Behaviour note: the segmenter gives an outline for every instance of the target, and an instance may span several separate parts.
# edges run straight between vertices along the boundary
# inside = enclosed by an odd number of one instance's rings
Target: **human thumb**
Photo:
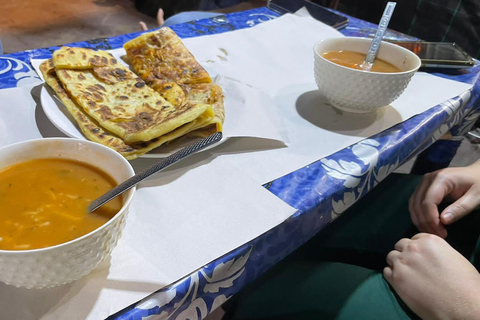
[[[471,188],[461,197],[452,204],[445,208],[440,215],[440,220],[444,225],[448,225],[462,218],[470,213],[477,207],[480,205],[480,197],[479,190],[474,190],[477,188]]]

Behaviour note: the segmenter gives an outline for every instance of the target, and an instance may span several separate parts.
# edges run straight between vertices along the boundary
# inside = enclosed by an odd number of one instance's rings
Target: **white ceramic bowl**
[[[32,250],[0,250],[0,281],[13,286],[31,288],[40,288],[56,286],[74,281],[89,273],[105,259],[116,245],[124,226],[129,207],[135,192],[135,187],[124,193],[124,204],[120,211],[105,224],[93,231],[81,237],[65,243],[50,247]],[[97,167],[119,182],[123,181],[134,175],[134,171],[128,161],[118,153],[100,144],[88,141],[63,138],[48,138],[21,142],[0,148],[0,169],[17,163],[40,158],[57,158],[72,159],[85,162]]]
[[[420,58],[412,52],[397,45],[382,41],[377,57],[390,63],[399,68],[402,72],[386,73],[366,71],[345,67],[332,62],[324,58],[322,54],[331,51],[346,50],[366,53],[370,46],[372,39],[353,37],[323,39],[314,45],[314,69],[315,79],[319,89],[331,104],[337,108],[348,112],[359,113],[368,113],[390,104],[402,94],[414,74],[419,68],[421,64]]]

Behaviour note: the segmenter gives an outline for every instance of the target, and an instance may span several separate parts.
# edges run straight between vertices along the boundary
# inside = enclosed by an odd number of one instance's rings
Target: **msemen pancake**
[[[187,95],[187,101],[191,103],[202,104],[207,104],[212,106],[214,114],[214,116],[209,122],[204,125],[204,127],[211,126],[215,128],[217,132],[221,132],[223,129],[223,124],[225,117],[223,94],[222,88],[216,84],[210,83],[199,83],[184,87],[188,90]],[[208,135],[212,133],[206,134]]]
[[[53,56],[53,64],[55,68],[56,75],[61,82],[63,87],[68,93],[70,98],[101,126],[116,135],[129,144],[142,141],[148,141],[168,133],[185,124],[194,120],[205,112],[208,106],[204,104],[186,104],[175,107],[154,90],[146,85],[143,80],[139,78],[127,68],[115,62],[114,58],[97,59],[98,52],[82,48],[82,54],[77,53],[77,48],[64,47]],[[101,61],[91,66],[90,61]],[[76,61],[81,58],[82,62]]]
[[[167,27],[163,27],[157,31],[146,33],[124,44],[125,49],[128,57],[135,70],[142,79],[149,84],[155,81],[160,81],[173,82],[179,85],[212,82],[209,75],[184,45],[181,40],[174,31]]]
[[[177,107],[186,104],[208,104],[212,106],[215,116],[202,125],[192,129],[192,133],[187,136],[205,136],[217,131],[222,131],[225,116],[223,94],[221,87],[213,83],[209,75],[184,45],[179,37],[168,26],[155,31],[144,34],[124,44],[127,55],[134,69],[147,84],[158,92],[168,101]]]
[[[56,68],[89,69],[93,67],[99,67],[114,66],[118,64],[118,62],[110,53],[103,51],[94,51],[90,49],[86,48],[72,48],[64,46],[57,50],[53,54],[53,59],[55,63]]]
[[[115,150],[120,153],[128,159],[136,157],[136,150],[132,147],[128,145],[122,140],[116,136],[112,135],[101,128],[96,121],[89,116],[69,97],[68,93],[64,90],[60,81],[56,75],[52,60],[50,59],[43,62],[40,66],[41,71],[46,83],[54,90],[56,95],[62,102],[77,123],[82,132],[88,139],[105,145]]]
[[[56,95],[62,102],[77,123],[78,126],[87,139],[104,145],[120,153],[128,160],[132,160],[160,146],[165,143],[179,138],[192,130],[191,128],[197,128],[214,116],[212,107],[207,106],[207,111],[199,117],[193,121],[183,125],[169,133],[145,142],[140,142],[129,145],[116,135],[104,129],[91,117],[83,111],[83,109],[72,100],[68,94],[63,88],[61,83],[57,76],[51,59],[45,61],[40,65],[40,69],[47,84],[54,90]]]

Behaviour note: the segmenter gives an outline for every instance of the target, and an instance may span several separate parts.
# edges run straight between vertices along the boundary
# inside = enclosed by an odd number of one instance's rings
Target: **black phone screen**
[[[306,0],[304,3],[307,10],[313,18],[322,22],[337,29],[340,29],[344,27],[348,24],[349,20],[347,17],[338,14],[311,1]]]
[[[422,66],[437,66],[441,67],[456,66],[463,66],[468,67],[474,65],[474,60],[465,52],[454,43],[440,42],[396,42],[395,43],[412,51],[417,54],[422,61]]]

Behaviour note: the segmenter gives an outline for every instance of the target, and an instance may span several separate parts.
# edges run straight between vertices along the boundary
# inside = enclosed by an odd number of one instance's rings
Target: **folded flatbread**
[[[71,98],[91,117],[97,121],[99,125],[120,137],[127,143],[147,141],[168,133],[185,124],[194,120],[205,112],[208,107],[204,104],[185,104],[175,107],[154,90],[146,85],[144,81],[123,65],[119,64],[113,56],[99,58],[98,52],[88,49],[63,47],[55,52],[52,59],[56,75]]]
[[[212,81],[206,70],[196,61],[194,57],[186,47],[176,33],[171,29],[166,26],[155,31],[144,34],[124,44],[124,48],[130,61],[138,75],[148,83],[155,81],[160,81],[173,82],[179,85],[199,83],[208,83]]]
[[[40,69],[46,82],[54,91],[56,95],[62,102],[74,119],[80,129],[87,139],[104,145],[120,153],[128,160],[132,160],[168,142],[179,138],[190,132],[192,127],[196,127],[206,121],[204,116],[199,117],[193,121],[185,124],[171,132],[162,136],[144,142],[140,142],[129,145],[119,137],[113,133],[101,127],[98,122],[87,114],[69,95],[67,91],[63,88],[62,83],[57,76],[52,60],[50,59],[45,61],[40,65]],[[208,106],[209,114],[208,118],[213,117],[213,112],[212,108]]]
[[[62,47],[53,54],[52,59],[45,61],[40,68],[46,82],[54,91],[56,96],[61,100],[87,139],[101,143],[117,151],[130,160],[142,155],[164,144],[190,137],[203,137],[222,130],[225,115],[223,103],[223,93],[221,87],[213,83],[209,75],[186,48],[176,34],[170,28],[163,28],[158,31],[145,34],[125,44],[128,57],[138,75],[120,63],[108,52],[83,48]]]
[[[128,58],[135,71],[145,82],[169,102],[177,107],[187,103],[212,105],[215,116],[201,127],[192,129],[194,136],[204,136],[216,131],[222,131],[225,114],[222,87],[212,83],[212,79],[205,69],[199,64],[174,31],[167,27],[144,34],[124,44]],[[206,129],[203,133],[202,128]]]

